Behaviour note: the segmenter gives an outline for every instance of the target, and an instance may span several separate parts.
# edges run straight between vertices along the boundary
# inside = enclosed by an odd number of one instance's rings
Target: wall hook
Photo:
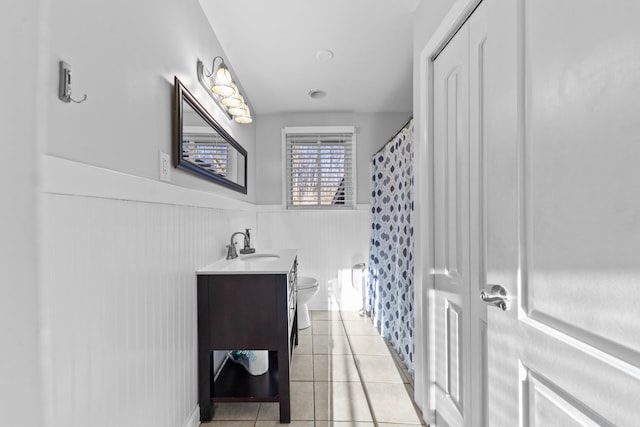
[[[78,103],[84,103],[87,99],[86,93],[81,100],[76,100],[72,98],[72,74],[70,65],[63,61],[59,61],[60,69],[59,96],[62,101],[67,103],[71,102]]]

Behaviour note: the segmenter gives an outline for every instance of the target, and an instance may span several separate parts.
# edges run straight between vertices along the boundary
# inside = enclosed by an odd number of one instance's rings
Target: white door
[[[640,27],[635,20],[640,16],[640,2],[584,0],[485,0],[454,38],[434,62],[434,200],[436,289],[434,295],[436,395],[435,404],[437,425],[520,426],[640,425]],[[469,62],[468,143],[458,138],[455,149],[448,149],[451,127],[437,124],[451,114],[451,95],[439,93],[438,80],[466,68],[461,65],[438,66],[442,58],[450,64]],[[512,307],[507,311],[486,303],[487,329],[483,335],[482,310],[475,305],[480,289],[490,290],[489,284],[500,284],[508,291]],[[455,58],[444,56],[466,30],[469,50]],[[454,188],[451,176],[451,151],[458,152]],[[474,24],[480,27],[480,46],[474,40]],[[487,412],[470,410],[478,399]],[[459,215],[469,215],[466,228],[458,222]],[[466,268],[457,280],[454,267]],[[483,385],[483,364],[487,369]]]
[[[485,6],[481,4],[434,61],[434,193],[436,202],[434,216],[435,280],[434,317],[436,336],[436,354],[435,358],[437,425],[474,426],[485,425],[487,400],[486,385],[486,305],[477,298],[484,285],[485,272],[481,269],[484,241],[481,224],[483,218],[482,193],[483,184],[481,162],[485,134],[483,104],[485,87],[484,52],[487,42],[487,22]]]
[[[489,282],[503,284],[517,300],[512,311],[489,310],[489,405],[491,426],[535,425],[542,426],[603,425],[629,426],[640,425],[640,25],[640,1],[562,0],[522,0],[520,10],[501,1],[510,18],[506,21],[499,11],[487,26],[504,32],[497,39],[519,41],[487,52],[487,111],[488,129],[486,167],[487,237],[486,268]]]
[[[434,229],[435,285],[433,318],[436,335],[435,376],[436,420],[437,426],[457,426],[470,425],[469,397],[470,393],[470,345],[469,314],[470,297],[469,244],[469,201],[468,74],[468,26],[460,30],[434,62],[434,197],[439,203],[434,203]]]
[[[470,220],[478,216],[479,187],[471,175],[478,175],[479,138],[478,125],[482,115],[478,101],[482,92],[480,63],[482,46],[486,35],[481,6],[472,17],[455,35],[434,61],[434,197],[434,227],[435,285],[433,319],[436,332],[435,377],[436,419],[438,425],[461,426],[476,426],[478,419],[483,419],[483,375],[485,362],[482,356],[482,337],[486,328],[486,306],[476,297],[480,290],[478,259],[479,225]]]

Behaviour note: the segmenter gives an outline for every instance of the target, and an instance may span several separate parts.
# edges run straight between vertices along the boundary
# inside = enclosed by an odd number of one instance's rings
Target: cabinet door
[[[209,280],[209,294],[210,318],[214,345],[216,349],[256,349],[277,350],[277,343],[286,336],[287,326],[287,312],[286,275],[221,275]]]

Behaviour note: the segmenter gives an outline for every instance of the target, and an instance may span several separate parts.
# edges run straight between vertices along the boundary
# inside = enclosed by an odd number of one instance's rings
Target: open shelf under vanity
[[[279,376],[277,352],[269,351],[269,368],[266,373],[258,376],[251,375],[243,366],[228,359],[223,365],[214,382],[214,391],[213,402],[220,402],[268,401],[279,401]]]

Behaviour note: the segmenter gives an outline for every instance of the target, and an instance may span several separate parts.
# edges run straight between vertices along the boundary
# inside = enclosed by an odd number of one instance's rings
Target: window
[[[355,204],[355,127],[288,127],[283,130],[285,168],[284,189],[286,208],[353,208]]]
[[[229,147],[227,142],[223,137],[207,128],[187,127],[183,133],[182,158],[197,165],[202,168],[216,174],[226,177],[229,157]]]

